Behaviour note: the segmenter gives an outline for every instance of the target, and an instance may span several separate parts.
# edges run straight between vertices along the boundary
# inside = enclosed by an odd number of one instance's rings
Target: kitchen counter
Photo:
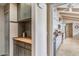
[[[27,38],[18,37],[14,38],[14,40],[25,43],[32,44],[32,39],[31,38]]]

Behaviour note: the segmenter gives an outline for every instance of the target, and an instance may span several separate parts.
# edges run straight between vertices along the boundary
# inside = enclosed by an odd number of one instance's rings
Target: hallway
[[[64,40],[61,46],[58,50],[57,52],[57,56],[79,56],[79,40],[77,40],[79,39],[75,40],[72,38],[66,38],[68,39]]]

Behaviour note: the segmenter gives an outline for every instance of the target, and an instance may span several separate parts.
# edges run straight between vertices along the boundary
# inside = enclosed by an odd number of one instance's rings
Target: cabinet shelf
[[[27,18],[27,19],[18,20],[18,23],[25,23],[31,21],[31,18]]]

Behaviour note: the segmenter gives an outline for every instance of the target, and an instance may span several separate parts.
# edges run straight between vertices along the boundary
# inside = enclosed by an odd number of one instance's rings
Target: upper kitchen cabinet
[[[29,3],[25,4],[27,3],[21,3],[17,4],[18,8],[17,6],[18,17],[18,21],[27,20],[31,18],[31,4]]]

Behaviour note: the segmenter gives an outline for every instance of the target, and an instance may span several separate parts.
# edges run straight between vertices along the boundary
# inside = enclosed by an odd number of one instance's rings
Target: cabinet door
[[[20,20],[22,20],[27,19],[31,17],[31,5],[29,4],[24,3],[20,4]]]
[[[5,52],[8,56],[9,54],[9,13],[6,13],[5,16]]]

